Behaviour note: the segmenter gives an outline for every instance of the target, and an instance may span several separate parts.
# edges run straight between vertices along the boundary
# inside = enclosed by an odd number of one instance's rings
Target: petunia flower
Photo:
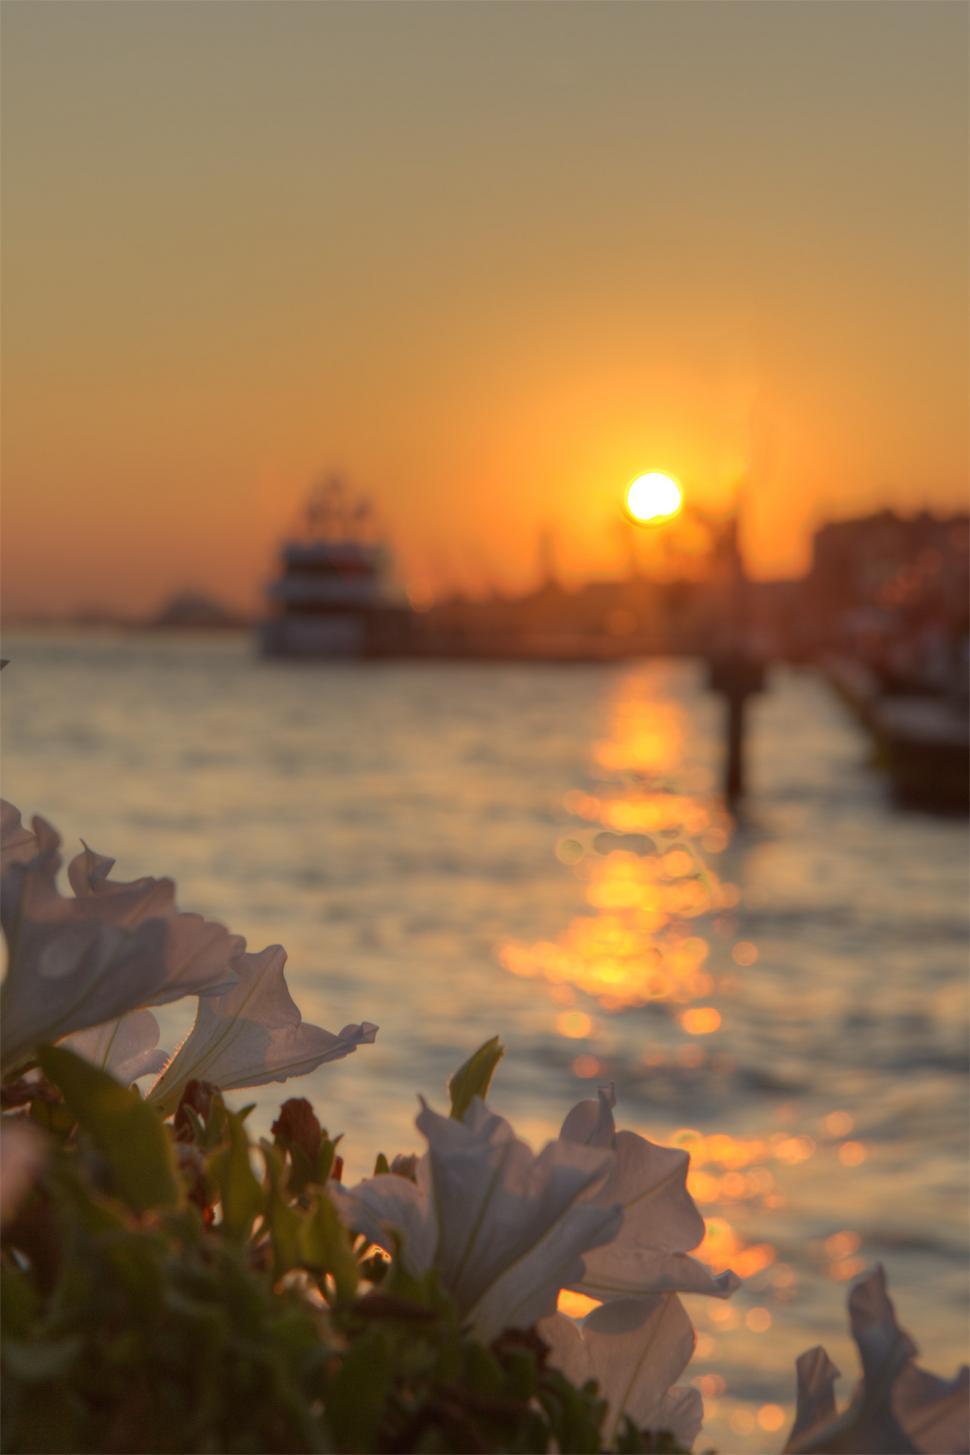
[[[615,1096],[612,1086],[600,1088],[597,1101],[583,1100],[566,1117],[559,1136],[566,1142],[611,1150],[615,1155],[606,1181],[586,1194],[597,1205],[619,1204],[623,1211],[622,1225],[615,1239],[587,1255],[582,1280],[570,1287],[602,1301],[651,1293],[686,1292],[728,1298],[741,1283],[730,1270],[713,1277],[701,1262],[687,1254],[704,1239],[704,1221],[685,1185],[690,1156],[681,1150],[659,1146],[632,1131],[616,1131],[613,1116]]]
[[[245,941],[196,915],[177,912],[172,881],[147,879],[119,885],[107,879],[113,862],[87,849],[73,861],[68,872],[77,895],[65,898],[57,888],[60,840],[53,827],[37,816],[28,831],[13,804],[0,804],[0,852],[2,856],[2,921],[8,947],[8,971],[1,991],[3,1067],[11,1068],[38,1044],[107,1023],[106,1036],[117,1034],[116,1021],[129,1012],[182,997],[217,990],[232,982],[231,962],[244,949]]]
[[[404,1265],[416,1276],[435,1268],[468,1324],[486,1341],[510,1327],[528,1327],[553,1311],[559,1290],[579,1279],[587,1252],[614,1237],[622,1219],[618,1207],[594,1205],[583,1196],[605,1179],[613,1154],[561,1140],[550,1143],[538,1156],[516,1138],[507,1120],[492,1114],[476,1096],[461,1122],[435,1113],[424,1103],[415,1123],[429,1145],[416,1167],[416,1181],[388,1174],[369,1179],[348,1190],[335,1189],[333,1194],[345,1223],[391,1252],[399,1238]]]
[[[105,1070],[126,1085],[145,1075],[160,1073],[170,1059],[168,1053],[158,1048],[160,1033],[158,1022],[150,1011],[141,1008],[115,1020],[75,1033],[65,1038],[62,1044]]]
[[[704,1407],[698,1390],[674,1384],[691,1360],[695,1342],[694,1330],[682,1305],[674,1294],[617,1300],[594,1309],[580,1325],[559,1312],[541,1321],[537,1330],[550,1349],[550,1362],[579,1387],[593,1377],[609,1406],[603,1435],[606,1448],[612,1447],[624,1414],[641,1430],[668,1430],[689,1450],[701,1427]]]
[[[174,1109],[188,1080],[206,1080],[224,1089],[257,1086],[310,1072],[324,1062],[340,1059],[355,1051],[358,1045],[374,1042],[378,1027],[367,1022],[345,1026],[338,1035],[304,1021],[287,987],[284,975],[286,952],[281,946],[272,946],[258,953],[242,955],[233,962],[233,984],[226,990],[200,998],[194,1027],[149,1093],[148,1100],[166,1111]]]
[[[75,898],[62,897],[57,887],[60,839],[48,823],[36,817],[28,831],[12,804],[0,807],[0,848],[3,852],[3,926],[9,949],[8,971],[1,991],[3,1065],[12,1069],[39,1044],[70,1038],[74,1049],[127,1080],[164,1068],[166,1057],[157,1049],[158,1023],[145,1008],[195,993],[202,998],[194,1029],[152,1090],[155,1102],[173,1106],[189,1078],[204,1078],[226,1088],[280,1081],[351,1053],[358,1044],[373,1041],[377,1028],[369,1023],[348,1026],[338,1035],[304,1023],[282,976],[286,953],[277,946],[258,955],[244,956],[245,940],[198,916],[178,912],[172,880],[145,878],[125,883],[109,879],[113,861],[86,847],[68,866]]]
[[[163,922],[150,919],[133,930],[106,922],[78,901],[61,897],[55,881],[59,863],[57,834],[42,820],[33,820],[39,851],[31,859],[4,864],[0,915],[8,948],[8,968],[0,993],[0,1053],[4,1070],[12,1069],[38,1045],[99,1024],[151,1003],[166,981],[165,943],[167,931]]]
[[[48,912],[65,919],[91,917],[119,927],[134,928],[151,920],[163,920],[167,927],[166,946],[167,976],[152,1003],[159,1004],[190,994],[202,994],[226,988],[233,981],[229,963],[245,950],[245,939],[196,914],[179,912],[175,902],[175,884],[169,879],[144,878],[128,882],[112,881],[109,876],[115,861],[90,849],[87,845],[68,865],[68,878],[75,897],[73,901],[56,893],[57,905],[50,904],[49,885],[60,866],[60,838],[45,820],[35,816],[30,831],[22,824],[20,812],[7,801],[0,801],[0,857],[5,875],[11,873],[9,891],[37,895],[48,904]],[[33,861],[38,861],[36,876],[30,872]]]
[[[234,982],[230,963],[245,950],[245,940],[217,923],[207,921],[197,914],[178,911],[175,900],[175,886],[172,880],[145,877],[129,882],[113,881],[108,877],[115,861],[86,847],[68,865],[68,878],[77,899],[106,922],[133,928],[152,919],[163,919],[167,927],[166,956],[168,972],[163,998],[152,1001],[157,1005],[190,994],[206,995],[226,989]]]
[[[840,1373],[820,1346],[801,1355],[796,1364],[798,1385],[796,1417],[785,1451],[792,1455],[808,1455],[812,1452],[851,1451],[855,1455],[966,1455],[970,1447],[970,1370],[964,1365],[949,1382],[916,1366],[917,1346],[898,1325],[894,1307],[888,1296],[884,1270],[878,1265],[854,1285],[848,1297],[851,1331],[859,1351],[863,1373],[849,1406],[839,1415],[832,1388]]]
[[[801,1354],[796,1361],[797,1399],[796,1417],[786,1448],[797,1447],[803,1437],[816,1428],[826,1426],[836,1418],[835,1382],[840,1376],[840,1370],[831,1360],[823,1347],[816,1346]]]

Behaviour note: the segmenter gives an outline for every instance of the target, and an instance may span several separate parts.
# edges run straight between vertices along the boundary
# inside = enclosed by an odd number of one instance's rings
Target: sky
[[[745,548],[755,575],[801,572],[818,522],[875,509],[965,509],[968,471],[968,19],[961,0],[585,0],[199,3],[7,0],[2,9],[2,541],[4,601],[11,613],[151,609],[176,588],[200,587],[252,609],[312,482],[334,470],[373,501],[412,594],[530,586],[544,534],[566,581],[618,573],[628,556],[620,508],[627,483],[649,469],[673,473],[693,507],[724,511],[741,489]]]

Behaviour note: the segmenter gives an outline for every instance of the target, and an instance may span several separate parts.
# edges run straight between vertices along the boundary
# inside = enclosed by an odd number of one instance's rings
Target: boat
[[[878,765],[887,771],[895,800],[905,806],[929,811],[967,814],[970,810],[970,732],[965,699],[956,691],[949,695],[941,693],[903,694],[885,691],[877,674],[869,666],[845,657],[830,656],[822,660],[822,672],[875,739]]]
[[[413,615],[402,590],[394,583],[390,555],[377,535],[370,503],[352,496],[338,478],[331,478],[317,485],[306,504],[302,533],[281,545],[279,573],[267,589],[269,612],[260,629],[260,647],[266,657],[313,659],[387,657],[407,654],[412,633]]]

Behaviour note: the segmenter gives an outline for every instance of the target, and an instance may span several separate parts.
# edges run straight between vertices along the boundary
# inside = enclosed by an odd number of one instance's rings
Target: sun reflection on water
[[[732,904],[708,865],[684,846],[661,853],[597,843],[597,834],[575,862],[584,882],[584,896],[593,913],[576,916],[557,941],[507,941],[499,947],[499,960],[510,973],[554,985],[567,984],[596,999],[605,1011],[616,1011],[659,1000],[681,1007],[712,994],[716,980],[704,966],[710,951],[709,933],[693,929],[691,922]],[[706,1033],[717,1027],[711,1010],[694,1025],[684,1025],[691,1033]]]
[[[730,846],[734,825],[722,803],[690,775],[688,721],[681,707],[658,696],[656,680],[632,674],[621,683],[611,710],[609,735],[594,744],[588,784],[567,791],[562,805],[570,821],[555,846],[556,857],[573,877],[584,903],[554,939],[507,939],[496,948],[502,967],[549,998],[550,1024],[561,1039],[566,1063],[578,1082],[624,1080],[629,1089],[638,1085],[669,1115],[627,1120],[649,1138],[690,1152],[688,1187],[706,1219],[705,1238],[695,1253],[716,1273],[731,1266],[746,1283],[734,1302],[699,1300],[691,1310],[698,1332],[693,1381],[704,1395],[712,1419],[720,1409],[725,1428],[743,1437],[778,1431],[791,1414],[779,1405],[751,1403],[714,1367],[744,1341],[783,1337],[792,1304],[803,1291],[801,1266],[806,1260],[834,1283],[852,1279],[864,1266],[861,1235],[846,1227],[795,1251],[785,1243],[782,1218],[790,1195],[813,1158],[823,1181],[861,1167],[870,1154],[850,1113],[835,1106],[802,1127],[792,1100],[760,1100],[748,1135],[676,1125],[673,1108],[683,1090],[714,1107],[703,1123],[716,1128],[717,1089],[742,1069],[747,1054],[732,1025],[732,1006],[753,976],[762,976],[760,946],[743,934],[740,891],[715,863]],[[590,1312],[595,1301],[566,1292],[558,1307],[577,1319]],[[630,1029],[642,1025],[646,1044],[630,1046]]]
[[[537,985],[555,1006],[556,1033],[575,1048],[568,1064],[579,1081],[610,1080],[609,1018],[646,1007],[665,1018],[666,1030],[653,1036],[639,1058],[646,1076],[730,1074],[731,998],[739,992],[745,972],[758,963],[759,947],[738,934],[739,889],[719,874],[712,862],[729,847],[733,824],[722,803],[700,787],[685,792],[687,722],[675,704],[659,700],[633,677],[625,680],[612,706],[609,736],[593,745],[590,786],[569,789],[562,804],[572,822],[556,844],[556,857],[576,877],[586,905],[553,940],[507,940],[498,947],[499,961],[510,974]],[[734,1330],[760,1338],[774,1326],[773,1310],[795,1298],[797,1277],[768,1237],[745,1237],[739,1226],[755,1212],[768,1217],[786,1201],[778,1179],[817,1152],[816,1141],[787,1128],[745,1137],[684,1127],[652,1126],[646,1133],[690,1152],[689,1188],[706,1218],[706,1234],[696,1254],[716,1272],[730,1266],[748,1283],[754,1306],[707,1301],[699,1316],[695,1383],[711,1406],[728,1394],[723,1376],[705,1365],[715,1357],[720,1336]],[[779,1406],[735,1407],[731,1426],[738,1434],[778,1428]],[[823,1141],[847,1166],[858,1153],[846,1139],[852,1120],[834,1111],[819,1132]],[[856,1250],[848,1233],[821,1252],[831,1278],[854,1265]],[[596,1304],[582,1295],[562,1294],[559,1309],[583,1318]]]
[[[565,794],[564,807],[576,826],[557,843],[557,857],[578,875],[590,913],[576,915],[556,941],[505,941],[498,950],[501,963],[513,975],[544,982],[548,988],[569,987],[595,999],[604,1012],[614,1012],[661,1001],[681,1010],[681,1026],[690,1035],[709,1035],[721,1026],[721,1012],[713,1006],[686,1009],[709,998],[719,987],[707,964],[716,918],[737,905],[736,887],[721,882],[705,855],[720,853],[730,840],[731,821],[721,804],[705,795],[674,790],[668,778],[683,765],[686,729],[682,710],[671,702],[644,699],[636,678],[627,679],[612,706],[611,736],[593,745],[593,768],[599,774],[598,793],[574,787]],[[569,1039],[581,1035],[575,1016],[560,1015],[556,1026]],[[735,955],[736,964],[753,963],[745,954]]]

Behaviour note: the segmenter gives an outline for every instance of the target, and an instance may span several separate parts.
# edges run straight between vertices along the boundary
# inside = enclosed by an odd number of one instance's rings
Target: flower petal
[[[970,1450],[970,1370],[965,1365],[952,1380],[945,1380],[922,1369],[910,1362],[898,1376],[893,1389],[892,1404],[894,1413],[914,1445],[924,1455],[967,1455]]]
[[[210,994],[230,988],[234,981],[230,963],[245,951],[245,939],[198,915],[179,912],[175,900],[175,886],[172,880],[147,877],[128,882],[110,880],[109,875],[115,860],[99,854],[85,845],[84,852],[73,859],[68,867],[68,877],[77,898],[86,905],[86,911],[110,923],[132,927],[151,919],[162,918],[168,927],[166,954],[168,978],[152,1003],[161,1004],[189,994]]]
[[[261,1085],[310,1072],[323,1063],[350,1055],[359,1044],[373,1043],[378,1027],[367,1022],[345,1026],[338,1035],[304,1022],[286,984],[284,974],[286,952],[281,946],[271,946],[259,953],[240,956],[233,964],[235,980],[230,989],[200,998],[195,1026],[150,1092],[148,1099],[165,1110],[173,1108],[190,1079],[207,1080],[225,1089]]]
[[[582,1101],[567,1116],[559,1137],[577,1144],[614,1148],[614,1167],[602,1185],[587,1195],[599,1205],[618,1203],[623,1209],[623,1224],[615,1240],[588,1253],[584,1278],[577,1288],[602,1300],[618,1297],[668,1291],[698,1292],[726,1298],[740,1283],[730,1271],[713,1279],[700,1264],[684,1255],[702,1241],[705,1223],[686,1186],[690,1158],[685,1151],[660,1146],[631,1131],[613,1131],[614,1090],[612,1086],[600,1088],[598,1101]]]
[[[597,1308],[586,1318],[583,1331],[594,1372],[618,1422],[622,1413],[628,1414],[640,1428],[651,1428],[661,1399],[690,1362],[695,1343],[695,1332],[681,1302],[673,1295],[621,1300]]]
[[[627,1245],[624,1238],[625,1227],[609,1246],[593,1250],[586,1258],[586,1269],[581,1279],[569,1287],[605,1302],[613,1298],[672,1292],[701,1294],[717,1298],[730,1298],[742,1281],[729,1269],[715,1276],[698,1260],[685,1253],[669,1253],[662,1250]]]
[[[557,1312],[539,1321],[538,1331],[549,1350],[549,1363],[557,1369],[573,1384],[580,1387],[593,1376],[589,1354],[580,1328],[574,1320],[561,1313]]]
[[[609,1148],[613,1146],[615,1127],[612,1113],[616,1100],[614,1084],[598,1088],[598,1100],[582,1100],[567,1115],[560,1131],[560,1138],[588,1145]]]
[[[4,1066],[14,1065],[37,1045],[120,1018],[127,1013],[201,990],[227,978],[229,960],[245,942],[197,916],[177,914],[171,881],[142,880],[132,885],[113,885],[106,876],[112,862],[87,850],[72,865],[74,885],[84,891],[79,899],[61,896],[56,883],[60,863],[58,834],[43,819],[34,818],[32,834],[23,829],[18,811],[8,804],[3,807],[3,890],[1,911],[10,960],[2,991]]]
[[[148,1004],[166,979],[164,923],[150,919],[133,930],[113,925],[87,913],[83,903],[60,896],[56,883],[59,861],[57,835],[42,820],[34,819],[34,832],[41,850],[30,861],[16,860],[4,864],[0,914],[9,952],[7,973],[0,994],[2,1013],[2,1062],[11,1068],[38,1044],[54,1041],[74,1031],[90,1028]]]
[[[916,1354],[916,1345],[898,1325],[894,1307],[888,1295],[884,1268],[878,1264],[852,1287],[848,1300],[851,1331],[860,1353],[864,1377],[870,1397],[874,1395],[877,1386],[889,1386],[905,1362]]]
[[[702,1397],[698,1389],[689,1386],[673,1386],[664,1396],[652,1420],[652,1427],[657,1431],[669,1431],[680,1445],[690,1451],[702,1427],[704,1410]]]
[[[559,1211],[551,1225],[541,1231],[533,1224],[534,1245],[508,1263],[468,1312],[481,1338],[495,1337],[509,1327],[528,1328],[554,1311],[559,1291],[575,1281],[590,1248],[615,1236],[621,1221],[620,1209],[579,1202]]]
[[[811,1429],[835,1419],[836,1411],[833,1382],[840,1377],[840,1372],[821,1345],[802,1353],[796,1361],[797,1401],[795,1420],[786,1445],[786,1450],[804,1438]]]
[[[126,1085],[145,1075],[159,1073],[169,1060],[168,1054],[158,1048],[160,1032],[157,1020],[150,1011],[142,1009],[110,1022],[72,1034],[61,1043],[104,1069]]]
[[[684,1252],[697,1246],[704,1237],[704,1221],[686,1187],[689,1157],[683,1150],[659,1146],[631,1131],[621,1131],[614,1137],[615,1163],[611,1174],[597,1194],[597,1201],[616,1201],[624,1208],[624,1222],[619,1242],[628,1249],[651,1248],[674,1252]]]
[[[560,1288],[581,1275],[586,1251],[615,1235],[623,1215],[617,1206],[599,1207],[582,1196],[601,1182],[611,1166],[613,1153],[562,1141],[551,1143],[537,1156],[515,1136],[509,1124],[474,1097],[461,1121],[435,1113],[423,1102],[417,1123],[430,1148],[417,1164],[415,1182],[389,1174],[365,1181],[337,1198],[344,1220],[385,1248],[394,1249],[395,1233],[402,1241],[402,1256],[412,1273],[435,1267],[461,1313],[483,1340],[512,1327],[527,1327],[553,1312]]]
[[[364,1181],[349,1190],[335,1184],[329,1191],[343,1222],[354,1231],[362,1234],[392,1254],[395,1250],[395,1233],[400,1236],[404,1263],[412,1275],[421,1276],[431,1268],[437,1243],[437,1224],[433,1208],[426,1191],[407,1178],[388,1173]]]
[[[617,1300],[594,1309],[582,1323],[582,1341],[588,1362],[588,1374],[596,1379],[609,1407],[604,1436],[609,1447],[624,1414],[629,1415],[639,1429],[660,1428],[657,1422],[666,1394],[690,1361],[695,1343],[694,1330],[680,1302],[673,1294],[653,1297]],[[564,1316],[558,1314],[555,1321],[544,1320],[539,1331],[553,1351],[553,1361],[572,1379],[581,1368],[580,1356],[558,1321]],[[556,1362],[564,1355],[566,1368]]]
[[[848,1299],[852,1333],[859,1348],[864,1376],[847,1410],[800,1432],[794,1428],[785,1451],[806,1455],[815,1451],[850,1450],[859,1455],[918,1455],[920,1446],[914,1443],[894,1409],[894,1388],[916,1351],[914,1343],[898,1325],[882,1267],[878,1265],[854,1285]]]
[[[507,1122],[489,1112],[479,1098],[473,1099],[464,1123],[439,1115],[424,1104],[416,1124],[428,1139],[431,1180],[440,1229],[436,1263],[461,1308],[469,1311],[481,1304],[492,1284],[514,1264],[520,1284],[515,1309],[520,1320],[538,1299],[544,1312],[550,1312],[567,1269],[579,1274],[578,1254],[612,1235],[620,1223],[614,1208],[575,1207],[583,1193],[603,1181],[613,1159],[608,1152],[561,1141],[550,1143],[537,1158],[512,1132]],[[540,1260],[525,1262],[541,1242],[544,1250]],[[489,1319],[495,1316],[495,1299],[489,1300]],[[539,1295],[540,1284],[551,1291]],[[577,1215],[566,1221],[571,1209]]]

